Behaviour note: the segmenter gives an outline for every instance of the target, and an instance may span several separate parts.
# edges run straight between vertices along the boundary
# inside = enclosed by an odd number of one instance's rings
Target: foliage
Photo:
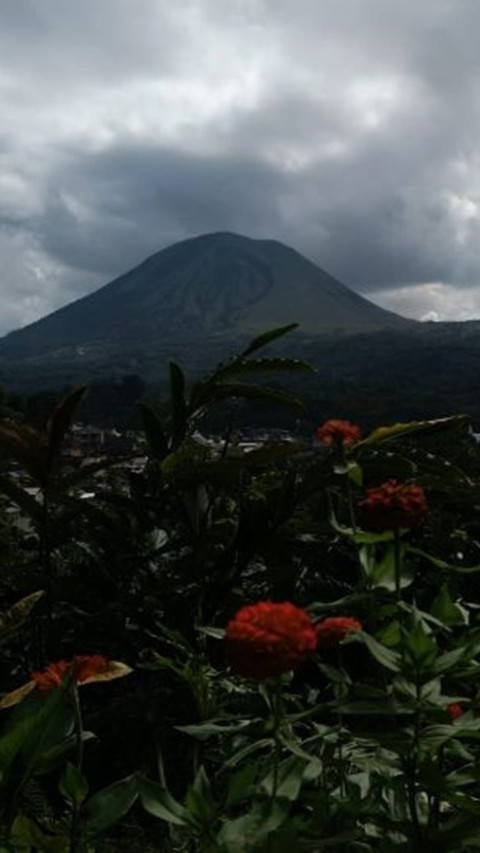
[[[329,444],[312,441],[271,442],[247,453],[238,446],[230,419],[216,443],[203,442],[196,431],[208,415],[242,399],[272,399],[297,409],[300,401],[264,379],[270,371],[305,372],[309,366],[293,359],[257,358],[258,350],[290,330],[288,326],[262,335],[203,379],[190,385],[179,365],[171,362],[169,414],[152,404],[142,403],[143,465],[104,461],[75,468],[61,448],[85,389],[75,389],[56,407],[44,430],[13,419],[9,411],[0,425],[2,513],[5,536],[0,625],[4,694],[0,734],[0,850],[102,851],[104,833],[115,843],[115,825],[128,813],[141,849],[229,853],[264,851],[472,851],[479,848],[480,611],[476,580],[480,569],[478,515],[480,457],[463,415],[379,426],[363,437],[350,427]],[[394,480],[411,503],[400,528],[362,529],[362,503],[370,492],[381,502],[390,491],[381,485]],[[238,667],[246,639],[262,662],[279,654],[291,666]],[[77,678],[79,664],[107,659],[102,678]],[[309,641],[292,655],[292,612]],[[117,660],[125,661],[128,679],[109,683],[119,672]],[[418,520],[412,496],[425,495]],[[234,655],[225,651],[239,622]],[[45,670],[49,678],[31,678],[32,670]],[[88,484],[88,500],[79,491]]]

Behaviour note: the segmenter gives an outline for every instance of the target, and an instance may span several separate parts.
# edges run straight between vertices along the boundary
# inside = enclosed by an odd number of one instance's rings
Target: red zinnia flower
[[[361,622],[356,619],[351,617],[340,616],[338,617],[329,617],[316,624],[315,627],[318,645],[323,646],[334,646],[351,633],[357,633],[361,631],[363,627]]]
[[[411,484],[402,484],[392,479],[375,488],[368,489],[365,498],[358,503],[361,515],[361,524],[367,529],[378,532],[400,528],[410,528],[420,523],[428,508],[424,490],[419,486]]]
[[[80,655],[74,657],[72,661],[61,660],[57,662],[49,664],[46,669],[40,672],[33,672],[31,677],[40,691],[49,691],[61,685],[67,673],[71,672],[74,683],[79,684],[84,683],[89,679],[98,674],[107,671],[109,667],[109,662],[103,655]]]
[[[309,615],[302,609],[289,602],[277,603],[267,601],[242,607],[227,625],[225,635],[227,658],[233,669],[241,675],[256,679],[262,679],[272,677],[288,671],[302,663],[310,653],[315,650],[317,643],[315,630]]]
[[[452,722],[460,717],[465,713],[463,709],[459,703],[451,703],[446,707],[446,711],[449,717]]]
[[[362,435],[360,428],[356,425],[347,420],[331,419],[316,428],[316,435],[318,440],[323,444],[330,446],[337,443],[343,445],[349,445],[353,444],[361,439]]]

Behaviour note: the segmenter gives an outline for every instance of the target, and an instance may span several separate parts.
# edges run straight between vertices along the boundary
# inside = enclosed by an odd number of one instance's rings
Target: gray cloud
[[[296,0],[293,14],[291,0],[186,0],[176,8],[169,0],[100,0],[95,4],[79,4],[69,0],[0,0],[0,103],[2,107],[2,135],[0,139],[0,289],[3,309],[0,331],[23,324],[97,287],[171,242],[211,230],[226,230],[286,241],[356,289],[386,306],[412,316],[480,317],[480,147],[480,54],[478,43],[480,8],[476,0],[405,0],[401,5],[381,0]]]

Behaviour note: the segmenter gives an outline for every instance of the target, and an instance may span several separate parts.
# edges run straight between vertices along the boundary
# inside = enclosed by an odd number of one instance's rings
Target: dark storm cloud
[[[108,276],[114,269],[120,273],[128,266],[141,261],[149,252],[192,235],[221,228],[234,231],[262,229],[268,222],[275,232],[281,224],[277,207],[278,195],[284,182],[276,170],[254,160],[187,155],[178,151],[143,145],[120,145],[106,152],[89,156],[78,155],[52,180],[44,213],[28,223],[37,241],[47,253],[63,264]]]
[[[212,230],[233,230],[256,237],[272,237],[289,243],[353,287],[396,309],[413,315],[464,316],[480,315],[480,46],[480,6],[476,0],[405,0],[401,5],[387,0],[251,0],[188,0],[176,6],[168,0],[104,0],[82,5],[69,0],[0,0],[0,100],[3,118],[0,145],[0,240],[3,288],[3,329],[28,321],[98,286],[175,240]]]

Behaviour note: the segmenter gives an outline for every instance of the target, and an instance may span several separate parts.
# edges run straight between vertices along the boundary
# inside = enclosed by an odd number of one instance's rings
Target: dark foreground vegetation
[[[299,401],[277,387],[252,381],[270,371],[307,372],[309,366],[297,360],[257,358],[262,347],[283,334],[284,329],[264,335],[204,379],[188,387],[179,365],[170,364],[171,405],[165,418],[146,402],[140,406],[145,449],[139,459],[74,460],[61,452],[86,389],[74,389],[54,409],[45,427],[33,426],[7,409],[0,428],[1,568],[0,852],[145,851],[220,853],[327,851],[480,851],[480,519],[480,453],[463,414],[363,430],[343,419],[320,423],[313,441],[271,442],[247,453],[234,444],[226,400],[268,401],[302,409]],[[220,410],[225,418],[222,442],[200,442],[193,433]]]

